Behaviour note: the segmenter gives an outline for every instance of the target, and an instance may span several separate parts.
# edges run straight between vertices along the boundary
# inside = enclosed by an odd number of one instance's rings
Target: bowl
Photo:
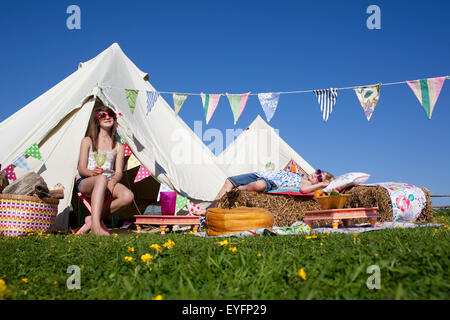
[[[352,195],[348,194],[344,194],[340,195],[336,195],[320,196],[315,198],[319,203],[324,210],[333,209],[342,209],[345,204],[346,200]]]

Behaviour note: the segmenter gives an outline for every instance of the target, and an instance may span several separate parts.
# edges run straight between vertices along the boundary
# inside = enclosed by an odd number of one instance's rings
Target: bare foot
[[[83,226],[76,232],[76,235],[85,234],[89,232],[91,228],[91,216],[86,216],[85,218],[85,222]]]
[[[85,223],[76,233],[77,235],[84,234],[88,233],[91,229],[92,221],[92,217],[90,216],[86,216],[85,219]],[[110,235],[109,229],[107,227],[102,220],[100,223],[101,224],[101,228]]]
[[[108,236],[110,235],[109,231],[107,231],[100,225],[101,226],[96,226],[92,225],[91,230],[92,234],[100,236]]]

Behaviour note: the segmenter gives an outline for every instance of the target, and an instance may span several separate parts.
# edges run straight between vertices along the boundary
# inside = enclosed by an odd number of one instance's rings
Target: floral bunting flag
[[[337,96],[337,89],[335,88],[331,88],[329,89],[325,89],[315,90],[313,91],[316,96],[318,99],[318,103],[320,104],[320,108],[323,116],[323,120],[328,121],[329,116],[333,110],[333,108],[336,102]]]
[[[128,103],[131,113],[134,114],[134,109],[135,111],[137,97],[139,92],[138,90],[126,89],[125,88],[126,99]]]
[[[139,169],[135,178],[134,183],[138,182],[152,175],[151,174],[142,164]]]
[[[179,194],[177,194],[176,202],[175,213],[175,214],[187,205],[190,201],[186,197],[182,196]]]
[[[173,93],[174,106],[175,114],[177,115],[179,112],[183,104],[187,98],[188,96],[188,94],[181,94]]]
[[[371,86],[361,87],[354,88],[356,94],[360,102],[367,120],[370,121],[370,119],[374,111],[376,105],[379,99],[380,90],[380,86],[381,84]]]
[[[27,155],[28,155],[39,160],[42,160],[41,154],[38,147],[37,143],[32,144],[29,148],[25,150],[24,154]]]
[[[214,112],[217,107],[221,94],[207,94],[201,93],[201,97],[204,111],[205,112],[206,124],[208,124]]]
[[[159,96],[159,92],[155,91],[147,91],[147,114],[149,113],[155,104]]]
[[[15,166],[12,164],[6,167],[6,168],[1,171],[4,172],[5,172],[7,176],[8,180],[13,181],[15,181],[17,178],[15,174],[14,169]]]
[[[234,124],[236,124],[244,109],[246,105],[250,92],[243,94],[230,94],[226,93],[233,113],[234,119]]]
[[[275,93],[271,92],[273,93],[260,93],[258,94],[258,98],[265,114],[266,116],[267,121],[270,122],[276,110],[279,101],[280,93]]]
[[[414,93],[421,104],[428,118],[431,119],[432,113],[433,111],[446,77],[438,77],[434,78],[424,79],[412,81],[407,81],[407,83]]]
[[[134,168],[140,165],[141,165],[138,159],[135,158],[134,155],[131,155],[128,160],[127,163],[127,169],[125,170],[129,170]]]
[[[27,163],[26,159],[25,154],[21,154],[13,163],[14,166],[26,169],[28,171],[30,171],[30,169]]]

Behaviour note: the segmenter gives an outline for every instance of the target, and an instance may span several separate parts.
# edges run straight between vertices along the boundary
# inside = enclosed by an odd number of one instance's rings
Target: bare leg
[[[104,208],[102,214],[102,218],[106,218],[112,214],[116,212],[123,207],[130,205],[133,201],[134,195],[130,190],[123,185],[118,182],[114,187],[112,196],[113,200]]]
[[[249,184],[241,186],[238,187],[239,190],[242,190],[259,192],[265,191],[266,187],[266,184],[264,180],[258,180]]]
[[[221,199],[224,194],[232,190],[234,187],[233,183],[228,179],[227,178],[224,184],[217,195],[216,196],[214,200],[207,208],[199,210],[198,212],[194,213],[194,215],[202,216],[206,215],[206,213],[207,209],[212,208],[216,206],[218,201]]]

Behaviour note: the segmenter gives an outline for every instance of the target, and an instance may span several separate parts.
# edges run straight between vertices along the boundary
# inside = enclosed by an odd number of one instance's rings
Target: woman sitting
[[[113,110],[105,106],[101,106],[94,109],[90,119],[87,136],[81,141],[78,171],[81,177],[77,180],[76,185],[79,191],[86,196],[91,198],[91,216],[87,216],[85,220],[85,224],[78,230],[77,234],[83,234],[90,231],[96,235],[110,235],[109,231],[102,221],[102,220],[120,209],[132,203],[134,196],[132,192],[123,185],[119,183],[122,177],[122,171],[124,164],[124,146],[115,139],[117,126],[116,115]],[[105,199],[112,199],[106,207],[102,209]]]

